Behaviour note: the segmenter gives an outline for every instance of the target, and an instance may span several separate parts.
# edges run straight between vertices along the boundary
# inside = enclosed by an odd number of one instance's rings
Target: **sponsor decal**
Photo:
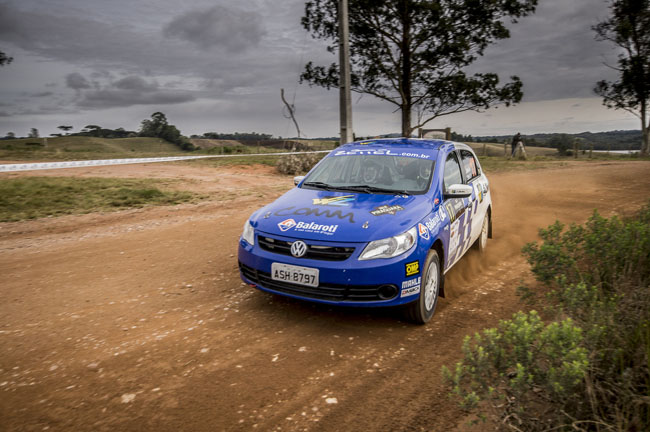
[[[396,215],[396,212],[404,210],[404,208],[398,205],[394,205],[390,206],[386,205],[382,205],[373,209],[370,213],[375,216],[380,216],[386,214]]]
[[[474,183],[473,182],[473,187],[475,194],[475,202],[477,199],[479,203],[483,203],[483,186],[478,182]]]
[[[425,240],[429,240],[430,238],[429,232],[428,228],[424,225],[420,223],[418,225],[418,230],[420,237],[421,237]]]
[[[420,292],[420,285],[418,284],[419,285],[409,288],[403,288],[401,291],[401,298],[421,293]]]
[[[419,274],[420,270],[419,269],[419,261],[413,261],[415,262],[407,263],[405,265],[405,273],[406,277],[408,277],[413,276]]]
[[[430,232],[433,233],[437,231],[442,221],[438,212],[434,216],[425,221],[425,225]]]
[[[354,201],[354,195],[345,195],[347,196],[330,197],[326,197],[318,199],[313,199],[313,205],[318,205],[341,206],[348,206],[350,201]]]
[[[322,234],[331,235],[335,233],[339,225],[329,225],[319,224],[312,222],[298,222],[295,227],[295,231],[300,232],[304,232],[317,233]]]
[[[450,222],[454,222],[457,218],[461,216],[465,210],[464,200],[460,199],[452,199],[445,203],[445,207],[450,218]]]
[[[435,198],[434,201],[434,205],[438,205],[440,201],[438,198]]]
[[[374,141],[362,141],[364,142],[360,142],[359,145],[368,145],[376,142]]]
[[[329,218],[336,217],[340,219],[348,219],[350,223],[355,223],[354,218],[354,214],[351,212],[344,214],[339,210],[332,211],[328,209],[308,208],[300,208],[296,209],[294,205],[277,211],[273,214],[276,216],[290,216],[292,215],[309,216],[325,217]]]
[[[287,219],[277,224],[279,228],[282,232],[285,232],[297,225],[294,219]]]
[[[438,210],[438,214],[441,221],[442,222],[444,222],[447,216],[447,214],[441,206]]]
[[[451,225],[450,237],[449,242],[449,255],[452,256],[456,251],[458,247],[460,238],[459,227],[461,221],[457,220]]]
[[[421,277],[418,277],[413,279],[407,280],[402,282],[402,289],[415,287],[416,286],[420,287],[419,286],[421,282]]]
[[[339,225],[328,225],[320,224],[313,222],[297,222],[293,219],[288,219],[277,224],[281,231],[285,232],[293,228],[297,232],[306,232],[323,234],[327,235],[331,235],[335,233]]]
[[[332,156],[355,155],[375,155],[390,156],[407,157],[423,159],[430,159],[430,155],[418,153],[404,152],[397,152],[389,150],[378,150],[355,149],[351,150],[340,150],[335,152]]]

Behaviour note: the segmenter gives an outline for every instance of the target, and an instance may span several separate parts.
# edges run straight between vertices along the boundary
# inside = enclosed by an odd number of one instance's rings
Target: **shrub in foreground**
[[[513,430],[532,431],[545,430],[650,431],[650,203],[632,220],[623,220],[617,217],[605,218],[595,212],[584,226],[572,225],[566,228],[558,222],[539,232],[543,243],[526,245],[523,250],[540,285],[537,289],[526,288],[527,294],[555,320],[545,325],[536,312],[516,314],[512,320],[501,322],[499,326],[466,339],[463,349],[464,357],[452,371],[442,370],[463,407],[490,411],[496,423]]]

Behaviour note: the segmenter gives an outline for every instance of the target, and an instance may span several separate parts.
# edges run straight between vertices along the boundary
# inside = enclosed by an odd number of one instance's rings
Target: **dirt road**
[[[434,321],[423,327],[404,323],[395,312],[329,308],[267,295],[242,284],[237,273],[236,248],[242,225],[252,211],[293,186],[290,178],[275,175],[268,167],[214,168],[182,165],[130,166],[58,171],[52,175],[154,176],[183,179],[185,187],[211,194],[213,199],[197,204],[65,217],[0,225],[0,430],[177,431],[261,430],[306,431],[385,431],[454,430],[464,416],[447,398],[439,367],[458,361],[463,337],[508,317],[521,307],[514,289],[529,275],[519,247],[536,237],[537,229],[556,220],[583,222],[596,207],[607,217],[613,213],[632,214],[650,197],[650,162],[576,164],[557,169],[490,175],[494,205],[494,236],[484,260],[473,251],[447,275],[447,298],[440,301]]]

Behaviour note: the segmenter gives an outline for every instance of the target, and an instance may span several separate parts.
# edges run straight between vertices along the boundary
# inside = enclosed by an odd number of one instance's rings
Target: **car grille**
[[[354,247],[324,246],[319,245],[307,244],[307,253],[301,258],[330,261],[343,261],[347,259],[351,256],[355,249]],[[274,253],[290,256],[292,256],[290,249],[293,242],[273,238],[265,236],[258,235],[258,243],[261,249]]]
[[[239,262],[240,271],[247,279],[264,288],[275,291],[303,297],[323,300],[336,301],[362,302],[371,301],[389,300],[397,296],[398,291],[396,287],[390,286],[396,294],[389,298],[384,295],[380,295],[380,289],[385,289],[388,285],[359,285],[325,284],[321,283],[318,287],[310,287],[273,280],[271,274],[259,271],[243,264]]]

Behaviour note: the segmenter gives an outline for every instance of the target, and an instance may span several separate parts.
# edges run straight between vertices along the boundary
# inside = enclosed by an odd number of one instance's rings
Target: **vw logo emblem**
[[[307,245],[302,241],[296,241],[292,243],[290,250],[292,255],[297,258],[303,257],[306,254],[307,250]]]

